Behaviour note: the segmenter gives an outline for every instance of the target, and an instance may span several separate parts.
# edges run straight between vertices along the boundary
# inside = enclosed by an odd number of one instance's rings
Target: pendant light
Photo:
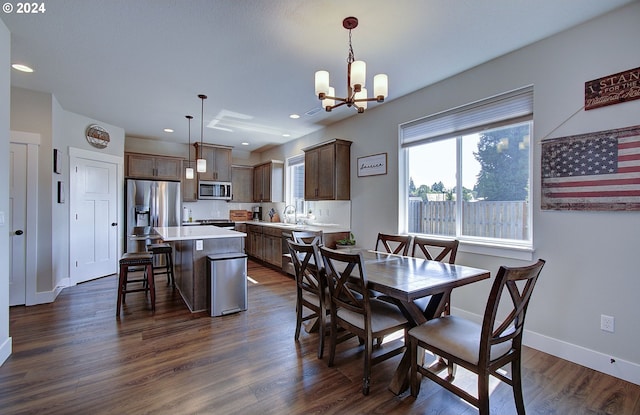
[[[186,179],[194,179],[194,170],[191,166],[191,161],[190,157],[191,153],[190,129],[191,121],[194,117],[190,115],[185,116],[188,120],[188,138],[189,142],[188,149],[188,157],[189,157],[187,166],[185,171],[185,175]]]
[[[203,110],[204,100],[207,99],[207,96],[203,94],[198,95],[202,102],[201,107],[201,138],[200,157],[202,157],[203,151],[203,122],[204,124],[203,115]],[[202,158],[198,158],[196,162],[196,169],[198,173],[202,173],[206,172],[206,159]]]

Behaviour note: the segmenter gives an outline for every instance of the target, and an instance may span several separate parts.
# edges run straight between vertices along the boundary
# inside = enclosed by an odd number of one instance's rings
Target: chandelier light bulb
[[[331,95],[329,91],[330,91],[329,80],[329,72],[324,70],[320,70],[315,73],[315,92],[316,96],[320,96],[320,94]]]
[[[365,88],[366,76],[366,65],[364,61],[354,61],[351,65],[351,86],[357,93],[360,88]]]
[[[330,98],[326,98],[322,100],[322,107],[324,108],[331,107],[336,104],[335,103],[335,99]],[[333,87],[329,87],[329,90],[327,96],[331,97],[335,96],[335,90]]]
[[[378,74],[374,76],[374,96],[378,102],[382,102],[388,95],[388,78],[386,74]]]

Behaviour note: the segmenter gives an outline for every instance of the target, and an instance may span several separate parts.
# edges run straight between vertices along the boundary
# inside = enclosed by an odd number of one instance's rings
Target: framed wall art
[[[631,127],[590,133],[542,141],[541,169],[542,177],[542,189],[541,209],[546,210],[590,210],[613,211],[640,211],[640,125]]]
[[[357,158],[358,177],[370,176],[379,175],[383,175],[387,174],[387,152],[378,154],[367,156]]]

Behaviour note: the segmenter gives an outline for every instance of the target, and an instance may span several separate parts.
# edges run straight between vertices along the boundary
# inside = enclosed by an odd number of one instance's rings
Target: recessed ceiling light
[[[290,137],[290,134],[284,133],[286,134],[282,134],[282,137]]]
[[[22,72],[30,73],[34,72],[34,70],[28,66],[20,64],[14,64],[10,65],[15,69]]]
[[[297,119],[301,117],[297,114],[291,114],[289,117],[292,119]]]
[[[173,129],[169,128],[165,128],[163,131],[167,133],[173,133],[174,131]]]
[[[241,145],[246,146],[250,145],[249,144],[248,142],[242,142]]]

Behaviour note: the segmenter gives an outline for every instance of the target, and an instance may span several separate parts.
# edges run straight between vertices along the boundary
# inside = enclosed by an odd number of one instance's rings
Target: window
[[[530,183],[533,90],[529,87],[400,125],[401,160],[404,164],[404,175],[400,174],[401,210],[404,214],[400,226],[411,233],[450,237],[487,244],[531,247],[531,187]]]
[[[286,187],[286,196],[285,200],[287,205],[294,205],[298,214],[305,212],[304,189],[304,154],[292,157],[287,160]]]

